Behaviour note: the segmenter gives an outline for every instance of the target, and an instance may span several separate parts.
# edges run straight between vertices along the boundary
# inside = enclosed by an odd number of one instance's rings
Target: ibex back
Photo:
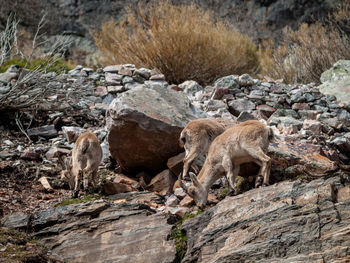
[[[183,169],[182,178],[186,177],[191,166],[195,159],[203,155],[207,155],[209,147],[216,137],[224,132],[226,127],[222,124],[216,120],[204,119],[198,119],[192,121],[187,124],[185,128],[181,131],[179,142],[180,142],[180,146],[185,148],[185,157],[183,161],[184,163]]]
[[[90,132],[86,132],[79,136],[79,137],[75,143],[73,149],[71,162],[68,168],[68,171],[63,171],[62,176],[68,177],[68,180],[71,181],[70,185],[71,189],[74,188],[73,196],[77,196],[80,189],[80,184],[81,176],[83,179],[83,188],[85,191],[88,190],[89,178],[92,178],[92,184],[94,188],[96,185],[96,176],[98,168],[102,158],[102,149],[96,136],[96,135]],[[74,177],[74,183],[73,185],[71,178]]]
[[[226,175],[229,183],[230,190],[235,190],[235,177],[239,174],[240,164],[252,162],[257,163],[260,167],[259,175],[263,176],[263,184],[269,185],[270,164],[271,164],[270,158],[266,154],[270,139],[272,138],[272,130],[262,123],[258,121],[251,120],[236,125],[228,129],[214,140],[209,149],[207,158],[197,178],[193,173],[189,173],[193,184],[187,189],[179,176],[180,184],[195,201],[200,208],[206,205],[209,189],[214,182],[222,176]]]

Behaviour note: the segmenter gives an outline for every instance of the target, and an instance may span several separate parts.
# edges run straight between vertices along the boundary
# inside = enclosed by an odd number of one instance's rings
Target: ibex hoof
[[[234,196],[238,194],[236,190],[232,189],[230,189],[229,191],[228,189],[227,196]]]
[[[255,188],[258,188],[262,186],[263,184],[263,177],[259,176],[256,180]]]
[[[72,199],[73,198],[77,198],[79,194],[79,190],[73,190],[71,194]]]

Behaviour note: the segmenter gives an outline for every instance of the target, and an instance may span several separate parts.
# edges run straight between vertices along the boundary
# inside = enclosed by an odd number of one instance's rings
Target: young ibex
[[[185,148],[185,156],[183,162],[184,164],[183,169],[182,178],[185,178],[194,160],[203,155],[207,155],[208,150],[210,145],[217,136],[221,134],[225,131],[225,126],[217,121],[208,119],[198,119],[192,121],[188,123],[182,131],[179,140],[180,146]]]
[[[80,182],[82,176],[83,178],[83,188],[85,191],[88,190],[89,178],[92,177],[92,184],[94,188],[96,185],[96,176],[98,168],[102,158],[102,149],[96,135],[90,132],[86,132],[79,136],[79,137],[75,143],[73,148],[71,161],[66,171],[62,171],[61,178],[67,178],[71,189],[74,189],[73,194],[74,198],[78,195],[80,188]]]
[[[216,180],[225,175],[228,179],[230,191],[235,190],[235,178],[239,173],[240,165],[244,163],[254,162],[260,166],[259,176],[263,176],[263,184],[268,186],[269,182],[270,167],[271,163],[270,158],[266,154],[270,139],[273,137],[272,130],[262,123],[258,121],[251,120],[236,125],[228,129],[214,140],[209,149],[207,158],[197,178],[193,173],[190,173],[192,184],[187,188],[179,175],[179,181],[180,185],[194,200],[199,207],[203,208],[207,202],[208,192],[211,186]],[[256,187],[260,186],[257,183]]]

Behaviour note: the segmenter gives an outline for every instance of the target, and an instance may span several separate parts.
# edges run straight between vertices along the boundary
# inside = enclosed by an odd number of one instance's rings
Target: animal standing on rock
[[[181,147],[185,147],[185,156],[183,161],[184,163],[183,169],[182,178],[185,178],[191,166],[195,159],[202,155],[207,155],[210,145],[218,135],[222,134],[225,130],[225,126],[217,121],[208,119],[199,119],[191,121],[187,124],[185,128],[181,131],[179,142]]]
[[[77,197],[80,189],[81,177],[83,178],[83,187],[84,191],[88,191],[89,179],[91,178],[93,189],[96,185],[96,178],[98,167],[102,159],[102,149],[100,145],[99,141],[95,134],[91,132],[85,132],[79,136],[77,140],[74,145],[72,153],[72,158],[69,165],[65,171],[62,171],[61,178],[68,178],[69,183],[71,189],[74,189],[72,195],[73,197]],[[71,182],[74,180],[74,183]]]
[[[207,158],[197,178],[194,173],[190,173],[192,184],[187,188],[179,175],[179,181],[180,185],[194,200],[198,207],[202,208],[206,206],[209,189],[215,181],[226,174],[229,184],[229,192],[235,191],[235,178],[239,173],[240,165],[244,163],[254,162],[260,166],[260,170],[256,180],[256,187],[262,186],[258,177],[263,176],[263,184],[268,186],[271,164],[270,157],[266,155],[270,140],[273,138],[273,131],[260,121],[253,120],[249,120],[236,125],[228,129],[214,140],[209,149]]]

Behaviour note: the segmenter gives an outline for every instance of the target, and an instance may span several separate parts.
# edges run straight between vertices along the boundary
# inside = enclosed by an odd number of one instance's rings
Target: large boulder
[[[109,133],[108,138],[110,153],[112,158],[116,159],[123,170],[132,173],[136,173],[140,171],[147,171],[153,173],[160,172],[166,168],[167,160],[171,157],[181,152],[178,141],[181,131],[190,120],[205,117],[205,114],[191,105],[185,94],[170,89],[157,87],[150,89],[141,85],[131,90],[123,93],[112,102],[109,109],[110,115],[108,122],[108,127]]]
[[[349,103],[350,101],[350,60],[340,60],[334,64],[332,68],[322,73],[321,78],[322,85],[319,86],[319,90],[323,93],[327,95],[334,95],[337,99],[337,100]]]
[[[228,197],[204,213],[194,218],[186,220],[182,227],[187,235],[187,252],[182,262],[263,262],[347,262],[350,243],[349,234],[350,212],[350,184],[346,183],[343,176],[336,176],[327,180],[323,179],[314,180],[309,183],[300,181],[290,182],[283,182],[267,187],[254,189],[237,196]]]

